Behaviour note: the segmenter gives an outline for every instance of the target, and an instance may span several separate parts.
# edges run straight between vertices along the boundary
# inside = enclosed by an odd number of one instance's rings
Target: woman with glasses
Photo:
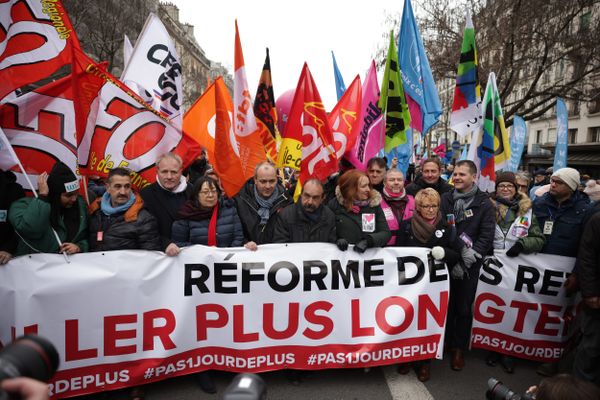
[[[464,243],[457,237],[455,226],[448,223],[441,214],[440,209],[441,198],[438,192],[432,188],[426,188],[419,191],[415,197],[415,211],[410,219],[405,221],[399,235],[398,242],[401,246],[424,247],[432,248],[432,254],[435,259],[444,261],[450,269],[460,261],[460,253]],[[430,359],[417,363],[417,377],[422,383],[430,379]],[[407,374],[410,370],[410,364],[400,364],[397,371],[401,374]]]
[[[501,172],[496,175],[496,192],[490,196],[496,208],[496,224],[494,240],[494,249],[506,250],[507,257],[515,257],[522,253],[528,254],[541,251],[545,243],[545,238],[532,211],[532,202],[526,194],[519,191],[515,174],[511,172]],[[486,358],[487,365],[494,366],[499,360],[504,370],[508,373],[514,373],[514,359],[491,351]]]
[[[203,176],[194,185],[191,199],[184,203],[178,212],[177,218],[172,227],[172,240],[180,247],[198,244],[220,247],[231,247],[242,246],[244,242],[243,229],[236,209],[233,200],[223,198],[218,184],[211,177]]]

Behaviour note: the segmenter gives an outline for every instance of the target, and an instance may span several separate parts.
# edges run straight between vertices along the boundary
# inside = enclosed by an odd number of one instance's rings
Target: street
[[[425,400],[430,399],[455,400],[473,400],[484,399],[488,378],[494,377],[500,380],[516,393],[523,394],[527,388],[540,382],[541,377],[534,372],[538,363],[517,359],[514,374],[506,374],[500,366],[490,367],[485,364],[486,351],[474,350],[466,354],[466,368],[460,372],[452,371],[449,366],[449,354],[444,360],[432,362],[430,381],[424,384],[418,381],[413,371],[405,376],[397,374],[395,366],[375,368],[365,374],[363,369],[330,370],[303,372],[303,381],[298,387],[289,383],[284,372],[280,371],[261,374],[267,385],[267,399],[299,400],[316,399],[343,400],[364,399],[393,400]],[[194,375],[189,375],[151,384],[145,387],[146,399],[153,400],[198,400],[221,399],[225,389],[235,375],[231,373],[217,372],[213,374],[218,388],[218,393],[214,395],[203,393],[196,382]],[[78,398],[82,400],[127,400],[129,396],[129,389],[103,393]]]

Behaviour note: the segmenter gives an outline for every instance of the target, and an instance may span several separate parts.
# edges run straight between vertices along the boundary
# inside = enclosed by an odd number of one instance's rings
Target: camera
[[[505,385],[500,381],[494,378],[490,378],[488,381],[488,389],[486,392],[486,399],[491,400],[535,400],[535,396],[527,393],[523,395],[518,394],[513,391]]]
[[[263,379],[259,375],[247,373],[243,373],[235,376],[230,384],[225,391],[223,398],[223,400],[262,400],[266,399],[266,385]]]
[[[11,378],[22,377],[28,377],[42,381],[47,381],[53,376],[57,369],[59,364],[59,357],[56,348],[47,340],[39,336],[33,335],[27,335],[18,338],[13,342],[0,351],[0,381]],[[0,400],[5,400],[9,398],[6,392],[0,390]]]

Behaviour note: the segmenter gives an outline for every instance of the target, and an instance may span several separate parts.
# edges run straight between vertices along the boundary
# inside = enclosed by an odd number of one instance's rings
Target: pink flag
[[[374,61],[373,60],[370,69],[363,85],[362,92],[361,121],[359,126],[358,133],[354,147],[346,154],[346,158],[357,168],[364,171],[369,159],[376,156],[384,148],[385,140],[385,123],[381,110],[377,105],[380,97],[379,86],[377,80],[377,75]]]

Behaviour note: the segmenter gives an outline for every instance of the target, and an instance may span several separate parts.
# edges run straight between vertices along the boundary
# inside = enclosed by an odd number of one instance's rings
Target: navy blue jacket
[[[545,253],[572,257],[576,257],[581,236],[586,222],[593,208],[588,197],[576,190],[571,198],[559,205],[557,201],[548,193],[535,199],[533,206],[533,211],[538,220],[540,227],[544,230],[545,223],[550,220],[554,221],[551,234],[545,234],[546,242],[541,252]]]
[[[229,199],[225,199],[220,201],[217,219],[217,225],[216,229],[217,239],[217,247],[234,247],[241,246],[244,242],[243,229],[236,209],[233,200]],[[208,229],[210,218],[200,221],[185,219],[176,220],[173,224],[172,229],[172,239],[178,246],[183,247],[197,244],[208,245]]]

